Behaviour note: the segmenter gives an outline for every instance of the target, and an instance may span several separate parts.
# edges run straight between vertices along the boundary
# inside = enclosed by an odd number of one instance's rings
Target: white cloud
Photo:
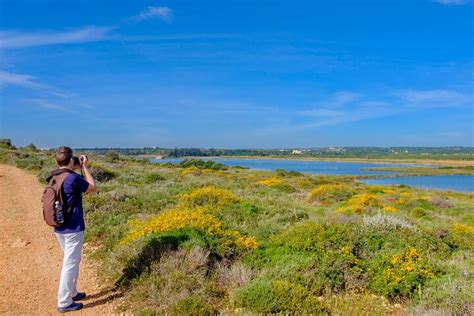
[[[463,5],[468,3],[468,1],[466,0],[434,0],[438,3],[444,5]]]
[[[395,92],[395,95],[405,102],[407,106],[430,107],[450,107],[461,106],[466,104],[470,102],[472,103],[472,96],[467,95],[456,91],[446,90],[404,90]]]
[[[64,112],[71,113],[75,112],[66,107],[66,106],[39,99],[23,99],[23,101],[29,104],[37,106],[42,108],[59,111]]]
[[[30,47],[51,45],[90,42],[104,40],[112,29],[111,27],[105,27],[87,26],[79,29],[61,32],[57,31],[28,32],[14,31],[0,32],[0,48],[5,49],[9,49]]]
[[[48,86],[35,82],[35,77],[30,75],[13,73],[2,70],[0,70],[0,86],[7,85],[14,85],[27,87],[34,88],[44,88]]]
[[[173,20],[173,10],[168,7],[163,6],[157,7],[149,6],[143,10],[137,15],[132,18],[136,21],[142,21],[157,18],[167,23],[171,23]]]

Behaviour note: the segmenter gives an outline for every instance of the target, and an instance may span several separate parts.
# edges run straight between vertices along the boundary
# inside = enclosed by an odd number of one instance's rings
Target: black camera
[[[75,156],[71,158],[73,159],[73,165],[80,165],[78,166],[82,165],[82,163],[80,159],[78,159],[80,158]]]

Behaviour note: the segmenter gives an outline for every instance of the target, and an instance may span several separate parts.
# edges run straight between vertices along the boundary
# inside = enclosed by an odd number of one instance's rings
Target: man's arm
[[[85,179],[89,184],[86,193],[92,193],[97,192],[97,188],[94,180],[87,166],[88,160],[86,156],[84,155],[83,154],[80,158],[82,163],[82,168],[85,178]]]

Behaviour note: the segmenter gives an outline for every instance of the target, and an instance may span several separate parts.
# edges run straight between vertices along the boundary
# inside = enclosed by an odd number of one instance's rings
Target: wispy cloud
[[[14,85],[32,88],[44,88],[48,87],[48,86],[41,84],[35,81],[36,79],[35,77],[30,75],[24,74],[13,73],[2,70],[0,70],[0,86],[9,85]]]
[[[12,31],[0,32],[0,48],[5,49],[10,49],[31,47],[40,46],[63,44],[81,43],[99,41],[105,39],[113,28],[111,27],[86,26],[78,29],[66,31],[52,31],[32,32]]]
[[[154,7],[156,6],[149,6],[143,10],[137,15],[132,18],[132,20],[139,22],[141,21],[153,19],[157,18],[167,23],[171,23],[173,20],[173,10],[168,7],[164,6]]]
[[[462,92],[447,90],[403,90],[390,93],[375,98],[359,93],[348,91],[341,91],[328,96],[326,100],[319,101],[317,106],[312,105],[305,110],[299,111],[295,113],[289,113],[289,121],[285,122],[281,121],[274,125],[257,129],[257,133],[262,135],[273,134],[276,132],[283,133],[304,130],[309,130],[325,126],[330,126],[379,118],[428,109],[445,108],[464,106],[473,103],[473,96]]]
[[[435,0],[435,2],[436,2],[443,5],[463,5],[468,3],[470,1],[466,0]]]
[[[23,99],[24,102],[28,104],[36,106],[47,109],[52,110],[70,113],[71,113],[75,112],[63,105],[44,100],[40,99]]]
[[[304,129],[313,128],[331,125],[337,125],[343,123],[353,122],[385,116],[397,113],[398,111],[387,102],[381,101],[364,100],[364,95],[362,94],[348,91],[344,91],[333,94],[326,103],[324,101],[320,107],[298,112],[298,115],[313,119],[310,122],[296,126],[297,129]]]
[[[406,106],[429,107],[453,107],[465,105],[473,101],[472,96],[460,92],[448,90],[403,90],[395,92],[395,95],[399,97],[405,104]]]

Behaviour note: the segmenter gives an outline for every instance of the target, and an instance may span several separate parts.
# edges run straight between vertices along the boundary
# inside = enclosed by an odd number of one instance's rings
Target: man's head
[[[55,155],[55,159],[59,167],[65,167],[70,166],[71,163],[73,163],[73,151],[70,147],[62,146],[60,147],[59,147]]]

